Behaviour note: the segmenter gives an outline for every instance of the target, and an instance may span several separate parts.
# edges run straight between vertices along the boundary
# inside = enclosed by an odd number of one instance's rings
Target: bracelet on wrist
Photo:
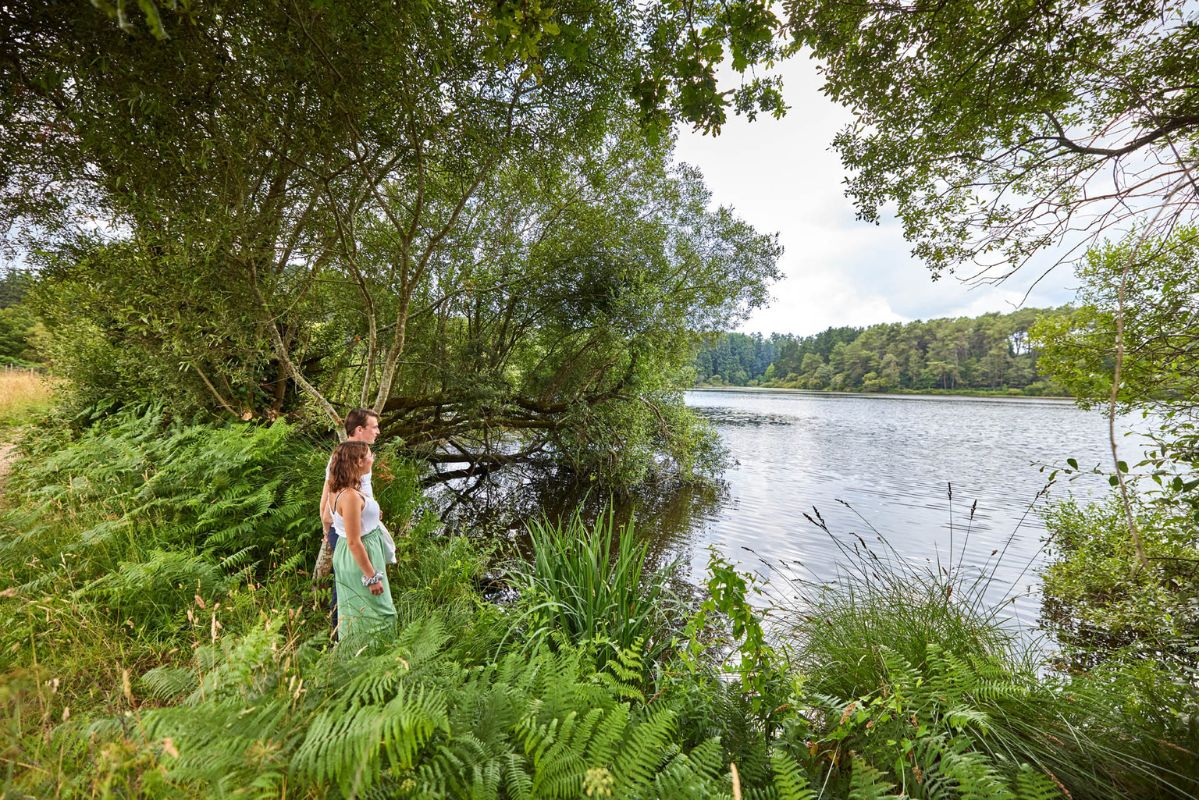
[[[361,579],[363,587],[369,587],[377,584],[381,582],[384,576],[383,571],[376,571],[374,575],[369,578],[364,575]]]

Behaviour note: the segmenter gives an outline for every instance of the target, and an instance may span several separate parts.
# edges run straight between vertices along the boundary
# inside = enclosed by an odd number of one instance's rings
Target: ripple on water
[[[1038,512],[1046,476],[1037,467],[1075,457],[1081,462],[1106,462],[1108,449],[1106,420],[1066,402],[942,397],[903,397],[702,391],[687,393],[687,403],[713,422],[736,463],[724,474],[729,490],[724,501],[681,522],[674,531],[661,531],[689,553],[693,577],[703,576],[710,544],[741,566],[778,582],[779,575],[828,581],[849,563],[838,541],[853,550],[857,533],[868,546],[886,549],[875,537],[882,534],[898,556],[919,564],[945,563],[949,557],[970,567],[995,569],[990,598],[997,601],[1019,592],[1012,614],[1023,625],[1035,625],[1039,613],[1038,579],[1044,531]],[[1097,496],[1107,490],[1101,480],[1072,484],[1076,495]],[[833,539],[804,519],[817,507],[833,533]],[[1122,446],[1135,454],[1133,443],[1124,439]]]

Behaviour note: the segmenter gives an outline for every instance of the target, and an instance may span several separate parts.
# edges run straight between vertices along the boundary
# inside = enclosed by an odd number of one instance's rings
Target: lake
[[[1024,627],[1036,626],[1040,606],[1038,570],[1043,563],[1045,529],[1038,513],[1049,470],[1039,473],[1039,464],[1060,464],[1074,456],[1084,468],[1099,463],[1106,470],[1110,463],[1106,418],[1060,400],[918,396],[843,395],[793,392],[701,390],[687,392],[686,404],[712,420],[734,463],[724,472],[722,492],[682,495],[657,507],[639,510],[639,521],[658,537],[656,551],[681,554],[692,581],[703,580],[710,545],[743,568],[761,575],[778,594],[789,591],[786,577],[825,582],[851,561],[837,543],[853,548],[858,536],[882,553],[872,526],[901,556],[922,564],[946,563],[951,553],[970,570],[1000,560],[989,592],[995,601],[1014,595],[1013,618]],[[1101,497],[1108,491],[1105,478],[1085,476],[1069,484],[1061,481],[1050,490],[1050,497]],[[832,537],[805,520],[815,506],[828,524]],[[1121,442],[1121,455],[1129,461],[1139,454],[1133,440]]]

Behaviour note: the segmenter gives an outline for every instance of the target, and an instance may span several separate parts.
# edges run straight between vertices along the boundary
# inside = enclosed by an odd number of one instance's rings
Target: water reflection
[[[529,541],[524,526],[530,520],[544,518],[558,523],[578,512],[589,525],[601,514],[611,510],[617,523],[622,526],[632,519],[638,536],[649,539],[648,555],[655,566],[666,564],[700,546],[696,539],[701,523],[714,519],[728,499],[728,485],[723,481],[680,485],[676,483],[644,486],[635,492],[617,496],[599,492],[589,483],[575,481],[553,470],[529,472],[515,480],[512,472],[490,484],[467,503],[458,503],[444,519],[450,527],[491,536],[502,536],[523,552]],[[690,560],[685,558],[681,565],[681,577],[690,576]]]

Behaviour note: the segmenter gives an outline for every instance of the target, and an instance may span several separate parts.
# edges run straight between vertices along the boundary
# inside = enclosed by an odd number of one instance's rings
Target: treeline
[[[1007,314],[991,313],[975,318],[950,318],[859,327],[832,327],[811,336],[723,333],[703,344],[695,360],[696,378],[699,385],[763,386],[817,390],[880,392],[902,390],[945,390],[950,391],[1005,390],[1035,395],[1061,393],[1052,381],[1037,371],[1037,352],[1028,333],[1032,325],[1043,316],[1065,313],[1055,309],[1023,309]]]
[[[10,269],[0,274],[0,366],[25,367],[40,367],[42,359],[37,340],[44,332],[33,310],[22,302],[34,280],[30,272]]]

